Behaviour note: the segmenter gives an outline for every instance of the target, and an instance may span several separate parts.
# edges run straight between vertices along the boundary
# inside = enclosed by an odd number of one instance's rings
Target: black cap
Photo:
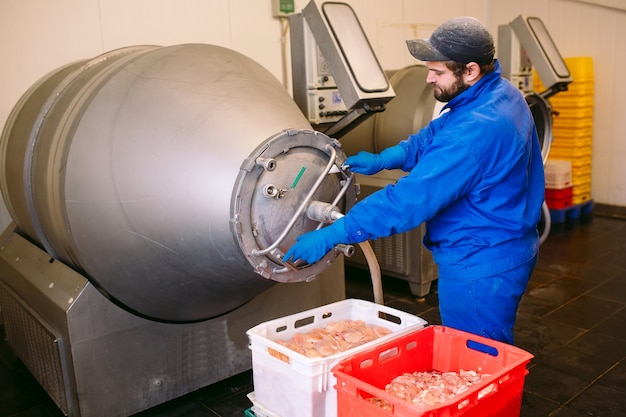
[[[491,63],[495,54],[495,50],[493,38],[485,26],[475,18],[465,16],[450,19],[435,29],[429,39],[408,40],[407,45],[410,52],[415,58],[424,61],[456,61],[464,63],[475,62],[482,65]]]

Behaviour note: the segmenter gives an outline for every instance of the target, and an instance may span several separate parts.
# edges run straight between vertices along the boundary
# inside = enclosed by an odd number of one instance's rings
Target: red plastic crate
[[[560,209],[571,206],[573,203],[573,187],[571,186],[566,188],[561,189],[557,189],[545,188],[545,200],[549,208],[554,209]]]
[[[563,209],[572,206],[574,203],[573,197],[565,197],[567,198],[557,199],[546,199],[546,205],[547,203],[549,209]]]
[[[371,417],[514,417],[520,415],[522,395],[525,376],[528,372],[526,366],[534,355],[516,347],[442,326],[430,326],[423,329],[410,333],[354,355],[341,361],[332,370],[337,380],[337,391],[338,417],[366,416]],[[409,403],[387,392],[383,389],[393,378],[407,372],[426,372],[434,370],[442,372],[458,372],[462,369],[475,371],[490,376],[463,393],[435,407],[420,406]],[[392,410],[388,412],[366,399],[376,397],[392,405]]]

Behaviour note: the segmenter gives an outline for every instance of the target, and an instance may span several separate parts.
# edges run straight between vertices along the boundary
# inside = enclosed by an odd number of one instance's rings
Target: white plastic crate
[[[545,174],[545,179],[546,187],[552,189],[563,189],[572,186],[572,165],[570,160],[547,159],[544,170]]]
[[[256,400],[255,392],[252,392],[247,395],[249,400],[251,401],[253,405],[251,409],[253,412],[255,417],[280,417],[274,413],[266,408]]]
[[[425,327],[427,322],[417,316],[388,307],[363,300],[348,299],[260,324],[247,331],[252,353],[253,377],[255,405],[278,417],[335,417],[337,413],[337,393],[334,387],[336,379],[330,370],[343,359],[363,350],[370,348],[398,336]],[[297,333],[303,333],[316,328],[324,328],[327,324],[343,320],[361,320],[370,325],[385,327],[390,330],[390,334],[352,349],[323,358],[308,358],[276,342],[276,340],[288,340]]]

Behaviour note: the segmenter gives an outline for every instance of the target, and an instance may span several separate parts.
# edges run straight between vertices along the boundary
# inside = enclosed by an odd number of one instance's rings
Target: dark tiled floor
[[[520,308],[516,330],[516,345],[535,354],[526,377],[521,417],[592,417],[626,417],[626,221],[596,216],[590,224],[577,226],[569,230],[552,234],[541,248],[540,259]],[[241,417],[251,404],[245,395],[254,390],[250,371],[141,413],[134,417]],[[6,343],[0,341],[0,417],[57,417],[61,415],[38,384],[12,355]],[[436,292],[418,301],[411,296],[406,281],[384,278],[385,301],[388,306],[418,315],[432,324],[440,324]],[[347,273],[347,296],[372,300],[371,284],[365,272],[349,269]]]

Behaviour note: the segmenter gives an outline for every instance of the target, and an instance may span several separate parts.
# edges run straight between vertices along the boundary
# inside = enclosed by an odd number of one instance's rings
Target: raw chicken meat
[[[292,336],[288,341],[276,340],[276,342],[307,357],[327,357],[336,353],[343,352],[391,333],[391,330],[381,326],[370,325],[361,320],[343,320],[328,323],[325,328],[318,328],[302,333],[298,333]]]
[[[385,387],[385,391],[410,403],[421,406],[433,406],[441,404],[459,395],[488,376],[487,374],[480,374],[472,370],[468,371],[460,370],[460,372],[440,372],[436,371],[405,373],[396,377]],[[391,410],[391,405],[386,401],[376,397],[372,397],[367,400],[386,410]]]

